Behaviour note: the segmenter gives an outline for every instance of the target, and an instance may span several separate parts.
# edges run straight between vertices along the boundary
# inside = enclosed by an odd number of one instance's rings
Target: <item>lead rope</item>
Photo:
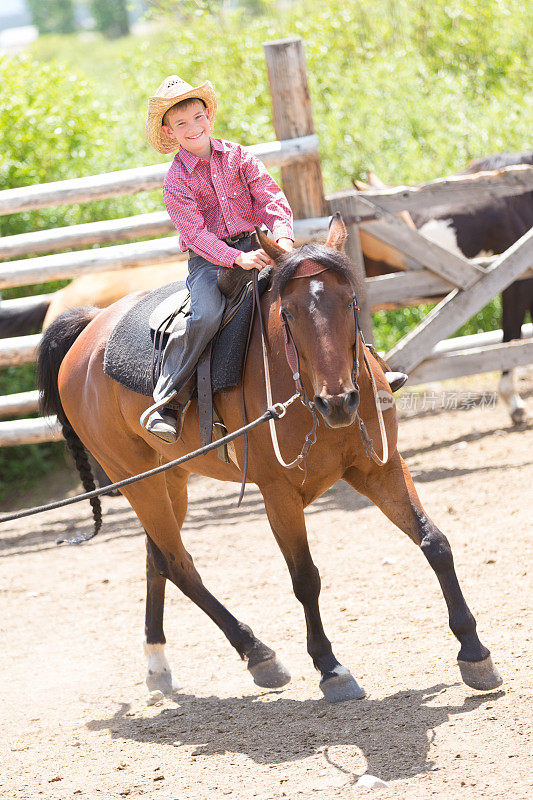
[[[183,456],[147,471],[98,489],[58,501],[0,516],[0,523],[33,515],[48,510],[60,508],[86,499],[90,499],[130,485],[141,480],[158,475],[163,472],[214,450],[223,445],[233,441],[243,434],[252,430],[272,418],[280,419],[285,415],[287,408],[300,396],[296,394],[284,402],[279,402],[272,405],[259,417],[235,431],[209,444]],[[94,534],[81,539],[65,540],[69,543],[77,544],[92,538]]]

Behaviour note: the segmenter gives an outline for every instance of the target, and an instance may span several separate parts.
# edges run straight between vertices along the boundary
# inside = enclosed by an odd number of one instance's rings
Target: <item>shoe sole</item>
[[[161,440],[165,441],[167,443],[176,443],[179,437],[176,433],[169,431],[160,431],[148,428],[146,428],[147,431]]]

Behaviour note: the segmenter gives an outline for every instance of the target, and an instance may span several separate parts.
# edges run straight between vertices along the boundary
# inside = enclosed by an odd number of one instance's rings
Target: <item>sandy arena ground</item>
[[[331,706],[321,699],[317,676],[306,653],[303,614],[293,595],[287,570],[268,527],[258,492],[250,486],[242,510],[236,510],[237,487],[193,476],[184,538],[208,587],[278,653],[293,674],[293,682],[282,691],[259,691],[218,628],[173,587],[168,588],[166,612],[167,655],[182,691],[159,705],[147,707],[142,640],[144,617],[144,540],[139,524],[123,498],[104,498],[104,529],[97,539],[84,547],[55,547],[56,536],[90,526],[89,505],[81,504],[2,526],[0,533],[0,588],[2,599],[0,667],[4,685],[0,716],[0,797],[11,800],[144,797],[166,800],[317,798],[344,800],[376,794],[382,798],[480,798],[521,800],[531,796],[531,628],[528,623],[532,480],[532,428],[513,429],[503,405],[413,415],[405,408],[399,442],[427,511],[450,539],[464,593],[477,618],[481,639],[491,650],[505,680],[500,690],[480,694],[461,684],[455,660],[458,646],[449,630],[440,587],[421,553],[373,505],[339,482],[306,512],[311,547],[323,579],[321,602],[325,627],[338,656],[368,690],[367,699]],[[30,505],[80,490],[66,470],[21,502]],[[390,783],[380,792],[356,787],[356,781],[365,771]],[[486,377],[482,388],[494,391],[494,378]],[[533,415],[531,384],[527,402]]]

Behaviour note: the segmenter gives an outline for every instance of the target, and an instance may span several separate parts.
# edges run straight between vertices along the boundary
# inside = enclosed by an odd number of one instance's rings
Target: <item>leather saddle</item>
[[[190,312],[190,294],[187,288],[181,288],[167,297],[151,312],[149,319],[149,326],[154,333],[161,333],[170,334],[184,329]],[[217,285],[222,294],[226,297],[226,306],[220,329],[221,329],[231,320],[246,298],[252,287],[251,273],[239,267],[229,268],[221,267],[218,272]]]
[[[201,447],[212,442],[213,430],[217,439],[228,433],[214,403],[211,371],[213,339],[206,347],[201,355],[194,373],[177,395],[176,403],[183,407],[197,394]],[[190,294],[187,288],[181,288],[164,299],[149,315],[149,326],[153,334],[152,374],[154,387],[161,368],[165,344],[169,334],[185,329],[190,311]],[[219,269],[217,280],[217,286],[226,299],[226,306],[219,330],[215,337],[230,323],[252,291],[251,273],[239,267]],[[230,444],[230,452],[218,453],[222,460],[228,461],[230,455],[234,457],[234,448]],[[250,328],[253,323],[253,315],[250,321]]]

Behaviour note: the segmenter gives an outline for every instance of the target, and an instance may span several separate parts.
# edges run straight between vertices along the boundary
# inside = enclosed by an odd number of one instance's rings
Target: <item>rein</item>
[[[120,489],[144,479],[158,475],[167,470],[180,465],[188,461],[217,449],[221,445],[231,442],[247,432],[272,419],[281,419],[285,414],[288,407],[298,398],[297,393],[283,403],[279,402],[272,405],[259,417],[235,431],[207,445],[178,458],[152,469],[104,487],[88,492],[58,501],[12,513],[0,516],[0,523],[11,521],[46,511],[55,509],[85,500],[90,499],[106,494],[115,489]],[[93,538],[94,533],[83,538],[63,540],[70,544],[78,544]]]
[[[356,415],[361,437],[366,451],[367,457],[372,459],[377,465],[382,466],[387,463],[389,455],[388,448],[388,442],[381,407],[378,396],[374,377],[368,356],[368,349],[359,322],[359,308],[355,294],[352,303],[354,314],[356,344],[354,350],[354,364],[352,372],[352,379],[355,388],[359,391],[357,380],[359,376],[360,369],[359,354],[359,342],[361,342],[363,349],[363,358],[365,362],[372,386],[378,421],[380,431],[382,450],[382,458],[378,456],[373,446],[373,440],[370,438],[365,425],[360,416],[358,408]]]

